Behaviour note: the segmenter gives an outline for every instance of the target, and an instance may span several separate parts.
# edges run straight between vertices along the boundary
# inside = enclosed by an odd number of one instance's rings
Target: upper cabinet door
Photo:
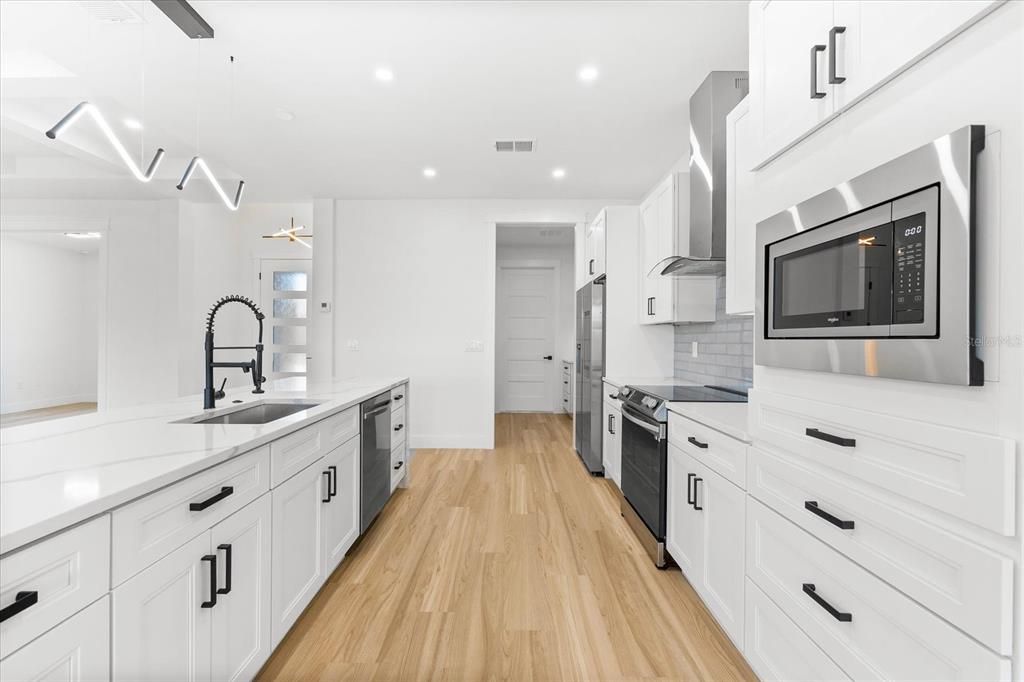
[[[726,186],[726,313],[731,315],[742,314],[753,315],[755,290],[754,273],[756,269],[755,254],[755,223],[750,209],[753,185],[753,173],[749,170],[751,163],[751,138],[749,132],[750,117],[749,96],[738,104],[726,117],[726,153],[727,157]]]
[[[835,5],[835,24],[839,33],[834,39],[837,78],[845,79],[836,91],[838,107],[846,106],[885,82],[948,40],[999,4],[997,0],[948,0],[929,4],[925,10],[918,0],[836,0]]]
[[[212,675],[214,680],[247,680],[253,678],[271,653],[270,599],[271,545],[271,496],[267,493],[212,528],[212,551],[218,558],[218,586],[220,590],[216,607],[212,609]]]
[[[592,261],[591,276],[593,278],[606,274],[606,212],[602,210],[595,219],[591,225],[588,241],[591,247],[591,257]]]
[[[766,2],[752,2],[750,6],[749,41],[751,95],[757,116],[759,151],[755,163],[759,164],[785,148],[832,115],[835,110],[834,86],[829,84],[827,48],[830,30],[833,25],[833,0],[770,0]]]

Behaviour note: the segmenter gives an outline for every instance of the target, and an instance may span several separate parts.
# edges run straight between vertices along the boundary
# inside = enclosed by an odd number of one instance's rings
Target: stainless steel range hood
[[[689,103],[690,125],[689,135],[690,145],[689,176],[690,184],[689,248],[687,254],[669,257],[658,263],[651,273],[672,276],[719,274],[725,271],[726,229],[726,115],[746,96],[749,86],[748,71],[712,71],[691,97]]]

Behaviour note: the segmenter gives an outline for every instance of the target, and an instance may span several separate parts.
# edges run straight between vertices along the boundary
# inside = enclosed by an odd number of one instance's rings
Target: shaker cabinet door
[[[356,437],[335,449],[324,458],[323,464],[329,471],[331,491],[330,502],[321,505],[323,517],[323,556],[325,564],[324,573],[326,579],[341,562],[348,550],[359,536],[360,488],[360,439]]]

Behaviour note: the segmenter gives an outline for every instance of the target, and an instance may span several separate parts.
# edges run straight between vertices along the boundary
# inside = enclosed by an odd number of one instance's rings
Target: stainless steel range
[[[667,493],[667,435],[668,405],[672,402],[747,402],[746,388],[684,385],[665,385],[661,386],[626,386],[620,390],[618,396],[622,401],[622,462],[621,481],[623,497],[621,512],[658,568],[664,568],[670,560],[665,551],[665,536]]]

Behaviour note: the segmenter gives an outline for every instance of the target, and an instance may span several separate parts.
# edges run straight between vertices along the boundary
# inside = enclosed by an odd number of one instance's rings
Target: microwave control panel
[[[925,213],[921,213],[894,221],[893,280],[893,292],[892,323],[897,324],[924,323],[925,315],[925,246],[926,234]]]

